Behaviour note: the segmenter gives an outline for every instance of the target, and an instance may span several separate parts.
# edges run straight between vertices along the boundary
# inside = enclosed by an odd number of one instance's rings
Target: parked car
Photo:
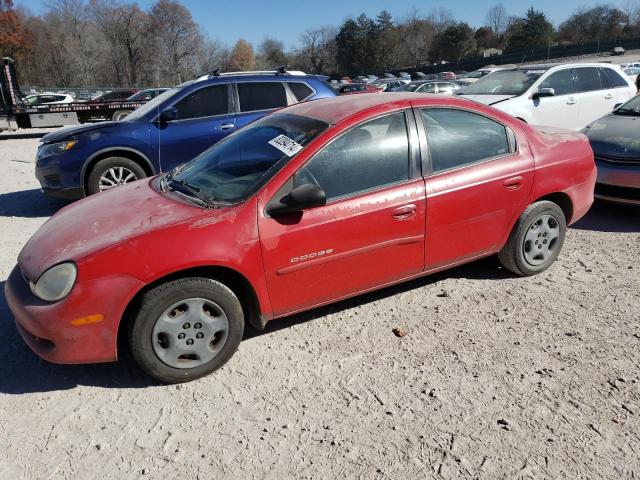
[[[579,130],[598,118],[612,111],[616,106],[625,102],[635,95],[636,89],[631,79],[622,73],[618,66],[595,62],[594,64],[552,64],[520,66],[514,69],[497,71],[462,89],[458,94],[479,102],[494,106],[528,123],[556,126]]]
[[[628,67],[623,70],[623,71],[627,76],[631,77],[634,82],[637,77],[640,73],[640,68],[636,67]]]
[[[567,226],[582,217],[592,204],[596,172],[591,148],[584,134],[558,129],[536,129],[492,108],[456,97],[382,94],[341,97],[287,107],[250,124],[172,172],[82,200],[59,211],[38,230],[23,249],[5,285],[5,295],[22,337],[35,353],[50,362],[85,363],[115,361],[119,337],[128,341],[134,358],[147,373],[164,382],[183,382],[207,375],[226,363],[240,345],[246,322],[263,329],[267,321],[497,253],[503,266],[517,275],[532,275],[546,270],[560,254]]]
[[[25,103],[29,106],[49,105],[56,104],[63,104],[76,102],[72,95],[68,94],[61,93],[47,92],[42,93],[29,95],[25,97]]]
[[[595,197],[605,200],[625,204],[640,205],[640,96],[636,96],[617,109],[587,126],[584,131],[591,143],[595,156],[598,173],[595,189]]]
[[[100,103],[119,102],[123,101],[127,99],[138,92],[138,89],[120,89],[107,92],[96,96],[89,100],[89,103]]]
[[[382,78],[369,83],[369,85],[379,88],[386,92],[393,91],[408,83],[410,83],[410,79],[396,78]]]
[[[611,52],[611,55],[616,56],[620,56],[625,54],[625,49],[622,47],[614,47]]]
[[[408,72],[402,71],[397,74],[398,78],[401,78],[411,80],[411,76]]]
[[[342,85],[338,87],[338,92],[343,95],[355,94],[368,93],[378,93],[383,91],[381,87],[375,86],[370,84],[360,83],[352,83],[348,84]]]
[[[148,101],[154,98],[170,89],[168,88],[151,88],[149,89],[142,90],[132,95],[125,100],[129,101]]]
[[[622,70],[629,68],[640,68],[640,62],[634,62],[632,63],[626,63],[620,64],[620,68],[624,69]]]
[[[455,82],[437,81],[430,81],[428,80],[424,81],[418,80],[405,85],[394,91],[397,92],[409,92],[422,93],[443,94],[452,95],[460,91],[461,87]]]
[[[44,136],[38,149],[36,165],[36,175],[45,194],[67,198],[79,198],[173,168],[177,165],[187,162],[226,136],[272,110],[305,100],[336,96],[335,90],[320,76],[284,74],[276,72],[270,74],[206,75],[167,91],[135,110],[120,122],[104,122],[63,129]]]
[[[440,79],[447,80],[455,80],[457,77],[455,73],[451,71],[446,71],[444,72],[440,72],[438,75]]]

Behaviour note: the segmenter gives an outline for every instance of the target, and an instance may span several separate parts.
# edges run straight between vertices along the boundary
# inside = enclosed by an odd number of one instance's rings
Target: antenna
[[[158,162],[159,170],[162,171],[161,154],[161,130],[159,122],[157,125],[158,137]],[[157,88],[160,89],[160,68],[158,63],[157,70]],[[157,119],[160,115],[160,103],[158,102],[156,106],[157,112]]]

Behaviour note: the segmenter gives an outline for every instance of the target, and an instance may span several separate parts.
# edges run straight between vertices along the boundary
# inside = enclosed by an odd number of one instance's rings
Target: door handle
[[[392,215],[394,219],[399,220],[404,220],[409,218],[415,215],[416,211],[416,205],[411,204],[405,206],[399,207],[393,210]]]
[[[569,99],[568,97],[566,104],[571,105],[575,104],[576,102],[575,98],[570,97]]]
[[[219,129],[223,131],[229,130],[234,128],[236,124],[232,123],[227,123],[219,126]]]
[[[613,98],[613,94],[610,93],[608,94],[603,98],[607,99],[611,99]]]
[[[503,183],[504,187],[509,190],[515,190],[519,189],[522,185],[523,177],[521,176],[517,176],[505,180]]]

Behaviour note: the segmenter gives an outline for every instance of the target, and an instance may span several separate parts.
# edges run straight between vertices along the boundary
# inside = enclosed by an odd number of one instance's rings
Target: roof
[[[354,95],[347,95],[299,103],[278,111],[282,113],[305,116],[320,120],[330,124],[334,124],[359,113],[369,110],[390,110],[396,108],[405,108],[410,106],[412,101],[419,101],[423,105],[469,105],[470,100],[454,96],[391,92],[387,93],[377,93]]]
[[[615,65],[607,63],[584,63],[576,62],[574,63],[554,63],[540,64],[522,65],[517,67],[517,69],[522,70],[549,70],[556,67],[594,67],[611,66],[615,67]],[[504,70],[509,70],[509,68],[504,68]]]

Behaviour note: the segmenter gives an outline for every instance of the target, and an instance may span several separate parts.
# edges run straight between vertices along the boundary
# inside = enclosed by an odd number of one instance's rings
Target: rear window
[[[250,83],[237,83],[240,106],[240,111],[245,112],[272,109],[279,108],[287,106],[287,98],[284,86],[281,82],[254,82]]]
[[[299,102],[305,100],[310,97],[314,93],[313,89],[304,83],[298,82],[290,82],[288,84],[290,88]]]

